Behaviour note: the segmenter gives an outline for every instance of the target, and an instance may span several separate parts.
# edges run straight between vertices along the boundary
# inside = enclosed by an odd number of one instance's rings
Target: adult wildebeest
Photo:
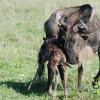
[[[100,27],[100,21],[94,12],[92,7],[88,4],[84,5],[75,7],[71,7],[61,10],[59,10],[55,11],[45,23],[44,27],[45,29],[47,39],[48,38],[56,37],[58,40],[62,40],[63,41],[64,53],[66,56],[66,60],[71,64],[79,64],[78,71],[78,89],[80,86],[80,84],[83,71],[82,58],[81,60],[83,51],[84,53],[84,49],[87,51],[92,53],[98,51],[98,55],[100,56],[100,47],[99,49],[100,43],[99,35]],[[41,78],[41,77],[43,74],[44,68],[44,64],[47,58],[48,52],[46,48],[42,45],[39,53],[39,57],[38,62],[39,64],[35,78],[37,77]],[[94,83],[98,81],[100,76],[100,67],[98,72],[94,79]],[[61,28],[63,29],[63,32],[60,32]],[[82,24],[83,28],[81,26]]]
[[[56,99],[56,91],[58,83],[59,75],[60,77],[61,78],[64,89],[64,96],[67,96],[67,87],[66,89],[67,85],[66,83],[67,81],[67,75],[66,71],[67,67],[69,67],[71,66],[67,63],[66,58],[61,48],[58,47],[62,45],[61,43],[59,46],[59,41],[57,39],[53,38],[48,39],[44,38],[43,37],[44,42],[43,43],[44,47],[48,50],[48,54],[46,60],[47,58],[48,64],[47,63],[48,69],[48,85],[47,89],[48,93],[52,96],[54,100]],[[30,85],[28,88],[30,88],[31,84]]]

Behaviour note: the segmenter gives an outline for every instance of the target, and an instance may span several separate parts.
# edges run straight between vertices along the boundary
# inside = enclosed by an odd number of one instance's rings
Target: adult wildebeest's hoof
[[[37,74],[33,79],[28,86],[27,91],[31,91],[32,88],[35,83],[39,80],[39,81],[43,79],[44,77],[43,76],[39,77]]]
[[[99,87],[98,84],[99,78],[98,77],[94,77],[94,81],[92,83],[93,88],[95,88],[95,89]]]
[[[97,82],[93,81],[92,84],[93,88],[95,89],[99,88],[99,85],[98,87]]]

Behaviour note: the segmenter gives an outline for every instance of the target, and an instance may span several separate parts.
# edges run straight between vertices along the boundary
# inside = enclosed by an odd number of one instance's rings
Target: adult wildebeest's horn
[[[88,26],[80,19],[80,21],[83,26],[85,30],[88,30]]]
[[[66,16],[62,16],[59,20],[60,25],[58,26],[62,27],[60,26],[64,27],[62,26],[67,27],[68,23],[67,25],[67,17]]]
[[[88,31],[88,27],[80,18],[79,21],[73,28],[73,31],[76,32],[83,32],[83,33],[87,31]]]

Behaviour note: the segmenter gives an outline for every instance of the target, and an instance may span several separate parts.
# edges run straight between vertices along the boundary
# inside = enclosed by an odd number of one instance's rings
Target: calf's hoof
[[[82,89],[79,85],[77,88],[78,92],[82,92]]]
[[[53,95],[52,100],[56,100],[56,96],[54,96]]]
[[[65,98],[68,97],[68,92],[66,91],[65,90],[64,95]]]
[[[52,90],[50,89],[47,91],[49,95],[52,95]]]

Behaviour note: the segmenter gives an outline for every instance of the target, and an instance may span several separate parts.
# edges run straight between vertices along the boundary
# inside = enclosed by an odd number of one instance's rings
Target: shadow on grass
[[[46,93],[47,82],[44,80],[42,81],[37,81],[32,87],[31,91],[27,91],[27,88],[29,84],[29,82],[26,83],[22,82],[10,81],[0,82],[0,85],[6,86],[7,88],[11,88],[15,90],[15,91],[24,95],[28,95],[32,93],[38,95],[38,96],[44,94],[42,93]]]

